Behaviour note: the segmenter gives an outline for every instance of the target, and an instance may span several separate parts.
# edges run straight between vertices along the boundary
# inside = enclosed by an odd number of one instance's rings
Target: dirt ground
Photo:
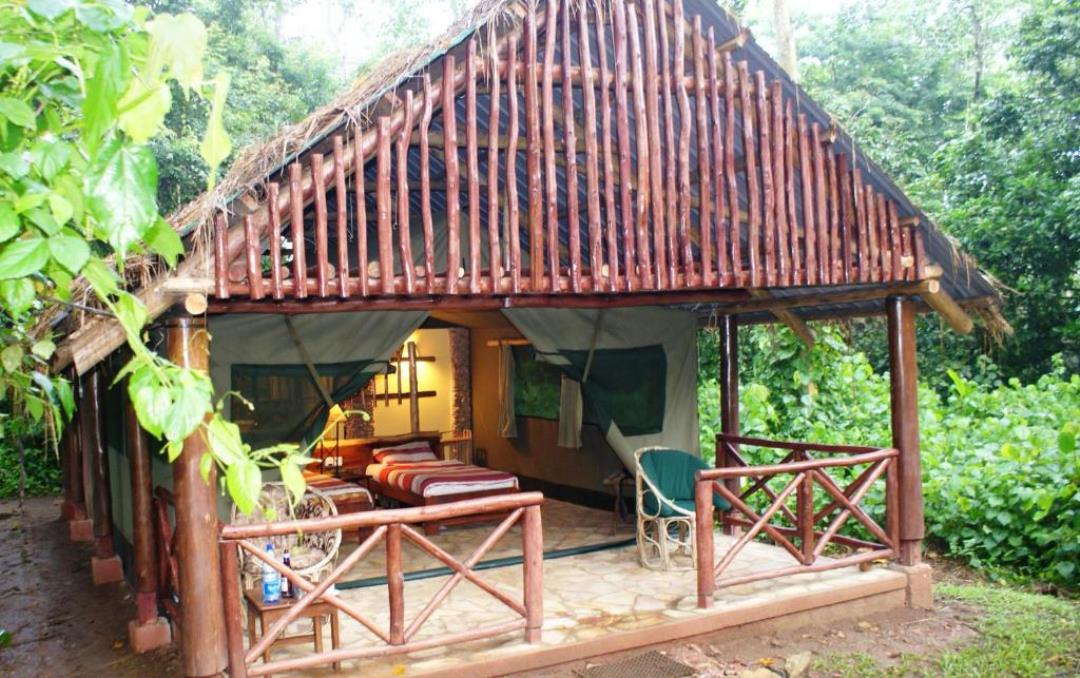
[[[95,587],[91,581],[90,567],[91,545],[72,543],[68,537],[66,523],[60,520],[59,498],[34,498],[27,500],[21,512],[16,501],[0,501],[0,625],[12,635],[10,646],[0,648],[0,676],[70,677],[81,676],[107,676],[121,678],[180,675],[179,655],[173,648],[142,655],[133,655],[127,648],[127,623],[135,616],[131,589],[125,583]]]
[[[11,645],[0,648],[0,676],[115,676],[119,678],[180,675],[179,656],[174,647],[145,655],[132,655],[127,646],[127,622],[133,618],[134,606],[130,589],[124,584],[94,587],[90,579],[90,545],[72,543],[68,538],[66,524],[59,519],[59,499],[49,498],[28,499],[21,513],[15,501],[0,501],[0,574],[0,626],[12,635]],[[673,659],[694,666],[700,676],[739,676],[745,669],[765,666],[782,667],[786,658],[809,651],[816,657],[826,654],[864,652],[887,664],[904,653],[933,653],[977,637],[971,625],[979,610],[952,603],[930,611],[904,609],[831,624],[778,631],[769,636],[745,635],[729,631],[657,647]],[[533,678],[572,677],[573,670],[642,652],[637,651],[569,664],[527,674]],[[968,580],[968,573],[936,562],[943,577],[955,581]]]
[[[903,653],[934,654],[979,636],[969,623],[979,612],[973,608],[956,604],[941,606],[933,611],[904,609],[823,625],[777,631],[767,636],[744,634],[729,630],[654,647],[670,658],[693,667],[702,678],[737,676],[748,670],[768,666],[782,670],[788,657],[809,652],[813,658],[840,653],[865,653],[877,659],[880,666],[889,666]],[[531,678],[569,678],[575,675],[573,670],[612,662],[641,653],[641,648],[631,651],[575,662],[521,675]],[[811,676],[829,676],[828,672],[812,671]]]

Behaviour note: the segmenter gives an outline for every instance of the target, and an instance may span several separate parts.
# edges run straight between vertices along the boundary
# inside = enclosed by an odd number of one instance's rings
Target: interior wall
[[[420,429],[424,431],[453,431],[453,375],[449,329],[418,329],[405,341],[416,341],[418,356],[434,356],[435,361],[417,361],[418,390],[423,391],[435,391],[437,396],[419,399]],[[410,433],[410,402],[406,395],[399,404],[395,397],[388,404],[380,400],[372,408],[375,436],[386,436]],[[400,363],[402,389],[407,392],[409,388],[410,368],[407,360]],[[377,375],[373,380],[376,394],[383,394],[383,375]],[[392,374],[389,378],[391,395],[397,392],[397,376]]]
[[[521,337],[515,329],[509,327],[494,329],[475,329],[471,330],[474,448],[486,450],[488,466],[549,483],[599,492],[611,493],[602,481],[623,466],[595,426],[582,427],[582,449],[561,448],[557,445],[558,421],[518,417],[516,438],[504,438],[497,433],[498,409],[497,387],[499,363],[497,349],[486,345],[489,340]]]

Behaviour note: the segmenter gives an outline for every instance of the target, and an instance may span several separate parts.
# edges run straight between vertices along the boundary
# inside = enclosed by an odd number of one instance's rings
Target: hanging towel
[[[581,449],[581,430],[583,415],[583,403],[580,383],[564,375],[561,379],[559,425],[557,443],[559,447]]]
[[[499,348],[499,361],[498,394],[499,400],[498,423],[498,431],[500,436],[506,438],[517,438],[515,405],[514,400],[514,361],[511,345],[501,344]]]

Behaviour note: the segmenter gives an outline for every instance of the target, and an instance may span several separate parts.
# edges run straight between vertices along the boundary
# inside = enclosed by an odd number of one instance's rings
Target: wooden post
[[[898,449],[899,483],[900,537],[899,560],[902,565],[915,565],[921,563],[921,544],[924,534],[923,504],[919,445],[915,321],[915,304],[910,298],[891,297],[886,300],[889,340],[891,392],[891,418],[893,446]]]
[[[230,678],[246,678],[247,672],[241,622],[243,608],[241,600],[238,549],[236,543],[223,541],[219,546],[222,568],[221,572],[226,623],[226,633],[228,653],[228,671]]]
[[[125,393],[125,414],[127,437],[127,450],[130,462],[132,493],[132,517],[137,617],[139,623],[143,624],[157,618],[157,595],[156,591],[157,569],[152,510],[152,489],[151,464],[146,437],[139,424],[134,408]]]
[[[81,396],[83,388],[82,379],[73,373],[72,386],[77,409],[68,425],[67,444],[69,448],[68,463],[72,510],[72,516],[69,522],[69,536],[72,541],[88,542],[93,540],[93,528],[87,514],[84,463],[84,453]]]
[[[721,431],[726,434],[739,435],[739,388],[738,365],[738,334],[736,317],[729,315],[724,315],[719,318],[720,345]],[[717,446],[715,463],[717,467],[729,466],[725,448]],[[724,481],[729,490],[737,494],[740,487],[738,478],[729,478]],[[724,530],[726,534],[731,534],[731,525],[725,525]]]
[[[695,520],[697,559],[697,603],[699,608],[704,609],[711,607],[715,588],[713,523],[714,525],[713,481],[704,482],[697,481],[695,487],[695,503],[696,515]]]
[[[212,465],[208,479],[204,483],[199,470],[199,461],[206,449],[206,437],[198,430],[184,441],[182,454],[173,463],[181,620],[181,646],[185,676],[211,676],[220,673],[226,667],[226,652],[220,554],[218,546],[218,524],[216,506],[216,471]],[[168,320],[166,335],[168,358],[179,366],[206,372],[209,367],[209,344],[205,318],[178,316]]]
[[[95,543],[95,551],[91,561],[92,581],[97,585],[123,581],[122,566],[113,546],[112,505],[108,458],[102,438],[101,404],[102,400],[101,367],[86,374],[81,408],[83,412],[83,448],[89,452],[93,478],[93,528]]]
[[[525,507],[522,530],[523,550],[524,601],[526,609],[526,643],[540,643],[543,621],[543,540],[540,505]]]
[[[401,550],[401,524],[394,523],[387,526],[386,541],[386,571],[390,616],[389,641],[391,645],[401,645],[405,643],[404,602],[404,581],[402,569]]]
[[[155,649],[171,642],[171,628],[167,620],[158,616],[157,582],[158,578],[158,567],[153,519],[151,461],[146,437],[140,426],[134,409],[126,394],[126,385],[120,385],[124,390],[127,453],[130,461],[135,585],[136,619],[128,623],[129,646],[136,652],[143,652]]]

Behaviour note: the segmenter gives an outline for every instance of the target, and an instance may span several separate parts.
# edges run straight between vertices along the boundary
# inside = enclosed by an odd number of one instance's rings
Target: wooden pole
[[[221,542],[219,546],[221,560],[223,595],[227,625],[228,671],[230,678],[246,678],[247,674],[241,620],[243,609],[240,587],[238,548],[234,542]]]
[[[91,560],[92,579],[96,585],[123,581],[123,571],[118,557],[115,553],[113,543],[112,502],[108,456],[103,439],[101,410],[103,393],[101,366],[86,375],[82,401],[84,450],[89,451],[93,481],[93,530],[96,549]]]
[[[524,600],[526,611],[526,642],[535,643],[540,642],[543,622],[543,538],[540,505],[525,507],[522,526],[523,556]]]
[[[77,410],[66,424],[61,438],[61,442],[64,501],[62,507],[62,518],[69,521],[85,519],[86,515],[84,501],[81,465],[81,451],[79,443],[79,414]],[[70,381],[77,403],[79,380],[74,369],[67,369],[64,376]]]
[[[739,387],[738,364],[738,334],[736,317],[732,315],[724,315],[719,318],[720,346],[720,376],[721,432],[730,435],[739,435]],[[729,466],[726,451],[722,446],[717,446],[715,463],[718,468]],[[724,480],[727,488],[736,494],[739,490],[739,481],[736,477]],[[725,525],[725,533],[731,533],[731,526]]]
[[[915,303],[908,297],[891,297],[886,300],[889,339],[891,394],[891,418],[893,447],[899,450],[899,485],[900,535],[899,562],[904,565],[915,565],[921,562],[921,544],[924,534],[923,503],[919,444],[915,323],[916,311]]]
[[[93,539],[92,525],[87,514],[84,465],[84,454],[85,448],[83,441],[82,409],[80,404],[68,425],[69,467],[72,513],[69,523],[69,535],[72,541],[88,542]],[[71,379],[75,402],[81,404],[83,381],[77,374]]]
[[[158,577],[152,507],[152,487],[151,462],[146,437],[139,423],[133,406],[125,392],[125,418],[127,437],[127,451],[130,462],[132,493],[132,515],[137,623],[146,624],[157,618],[157,596],[156,585]]]
[[[212,465],[208,478],[204,483],[199,470],[200,460],[207,448],[205,436],[198,430],[184,441],[182,452],[173,464],[179,580],[179,595],[181,602],[181,646],[185,677],[212,676],[222,672],[226,665],[225,627],[223,609],[220,551],[218,545],[218,523],[216,507],[216,471]],[[179,316],[168,320],[166,334],[168,358],[182,367],[207,372],[209,367],[209,339],[205,318]]]
[[[712,606],[715,585],[714,562],[715,557],[713,527],[714,520],[713,481],[704,482],[698,481],[695,485],[695,502],[696,516],[695,521],[697,556],[697,604],[700,609],[706,609]]]
[[[404,581],[402,569],[401,542],[402,526],[396,523],[388,525],[386,536],[386,566],[390,616],[390,628],[389,633],[391,645],[401,645],[405,643],[404,618],[405,611],[404,600]]]

